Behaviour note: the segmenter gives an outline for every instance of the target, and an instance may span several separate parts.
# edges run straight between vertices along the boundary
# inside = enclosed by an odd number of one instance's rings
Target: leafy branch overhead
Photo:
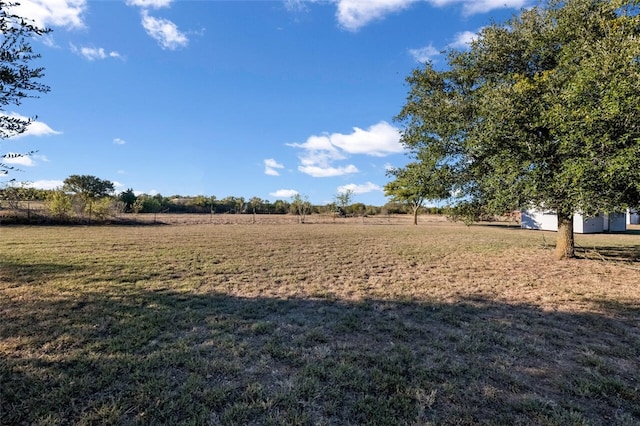
[[[51,89],[39,81],[44,75],[44,68],[31,66],[32,61],[41,58],[39,54],[34,53],[30,43],[35,37],[46,35],[51,29],[41,28],[35,25],[34,21],[11,13],[11,9],[18,3],[0,1],[0,141],[25,132],[32,120],[9,112],[6,107],[20,105],[24,99],[37,97],[41,93],[46,93]],[[6,174],[15,169],[4,161],[0,161],[0,174]],[[29,153],[21,154],[5,154],[1,156],[2,160],[6,160],[16,156],[30,155]]]
[[[402,143],[428,163],[444,165],[452,171],[451,189],[464,202],[483,206],[496,213],[527,207],[545,208],[557,212],[559,226],[557,256],[561,258],[574,256],[573,213],[593,214],[620,210],[640,205],[640,42],[639,1],[552,0],[522,12],[505,23],[486,26],[467,50],[449,51],[447,70],[438,70],[429,62],[408,77],[410,89],[407,101],[396,119],[403,124]]]

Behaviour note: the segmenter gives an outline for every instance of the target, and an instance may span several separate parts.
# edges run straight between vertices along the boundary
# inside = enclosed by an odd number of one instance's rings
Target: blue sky
[[[399,143],[399,129],[393,119],[400,111],[409,90],[404,79],[426,59],[445,67],[442,49],[464,47],[479,29],[493,21],[501,22],[528,4],[527,0],[412,0],[234,1],[139,0],[115,1],[57,0],[21,0],[16,12],[54,30],[50,35],[31,44],[42,56],[36,64],[45,68],[44,82],[52,91],[3,113],[38,118],[25,134],[1,142],[0,153],[38,150],[33,157],[18,159],[21,171],[8,176],[41,188],[57,188],[69,174],[88,174],[115,182],[118,193],[132,187],[137,193],[258,197],[268,200],[289,199],[297,192],[316,204],[331,203],[337,193],[350,189],[354,191],[354,201],[382,206],[387,200],[383,192],[388,167],[401,167],[409,160]]]

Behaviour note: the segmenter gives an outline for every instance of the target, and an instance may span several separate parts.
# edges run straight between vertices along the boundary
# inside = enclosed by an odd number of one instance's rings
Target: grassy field
[[[0,424],[59,425],[148,424],[241,425],[424,425],[457,424],[640,425],[640,232],[622,235],[577,235],[579,260],[553,261],[554,234],[495,225],[470,227],[443,222],[424,222],[418,226],[355,222],[328,224],[277,224],[74,227],[0,227]]]

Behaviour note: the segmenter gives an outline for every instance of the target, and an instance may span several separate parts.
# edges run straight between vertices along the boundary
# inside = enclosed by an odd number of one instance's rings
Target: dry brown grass
[[[559,262],[553,259],[554,234],[499,225],[471,226],[424,220],[417,226],[355,218],[319,223],[195,224],[188,226],[100,227],[1,227],[0,312],[0,423],[157,424],[635,424],[640,423],[640,291],[638,287],[640,248],[638,230],[622,235],[577,235],[580,259]]]

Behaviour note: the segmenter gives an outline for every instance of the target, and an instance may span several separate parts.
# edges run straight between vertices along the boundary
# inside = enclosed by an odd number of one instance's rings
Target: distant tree
[[[308,196],[304,196],[297,194],[292,197],[292,201],[290,205],[290,209],[291,213],[297,215],[300,223],[304,223],[306,215],[310,212],[311,208],[311,204],[308,200]]]
[[[53,216],[59,219],[67,219],[70,215],[72,211],[72,199],[68,194],[61,190],[51,191],[45,202],[45,205]]]
[[[576,212],[590,215],[638,206],[640,199],[640,0],[547,0],[501,24],[496,23],[483,28],[468,49],[450,51],[448,57],[448,68],[440,70],[428,63],[408,76],[409,96],[397,119],[403,125],[401,141],[408,149],[455,170],[455,192],[464,202],[473,202],[499,214],[519,208],[532,206],[554,211],[558,218],[556,258],[574,258],[573,216]]]
[[[335,199],[335,203],[337,207],[340,214],[343,215],[347,213],[347,207],[351,204],[354,194],[354,190],[350,189],[346,189],[336,194]]]
[[[89,175],[71,175],[63,181],[63,191],[73,193],[87,199],[93,199],[105,197],[111,195],[114,190],[114,185],[111,181],[105,180]]]
[[[245,213],[246,211],[246,203],[244,197],[237,197],[235,200],[235,212],[238,213]]]
[[[0,201],[5,201],[9,208],[15,210],[21,207],[22,202],[32,199],[37,199],[32,188],[28,188],[24,183],[17,184],[13,181],[0,190]]]
[[[92,213],[95,218],[99,220],[103,220],[112,215],[115,207],[114,200],[108,197],[103,197],[93,202],[92,209]]]
[[[285,214],[289,211],[290,205],[287,201],[283,200],[275,200],[273,204],[273,210],[275,214]]]
[[[18,3],[0,0],[0,141],[24,132],[32,120],[23,118],[9,112],[5,109],[11,105],[19,106],[25,98],[35,98],[40,93],[46,93],[51,89],[38,81],[44,76],[44,68],[29,66],[33,60],[40,58],[40,55],[33,52],[30,43],[34,38],[47,34],[51,29],[37,27],[33,20],[13,14],[10,9]],[[0,156],[0,175],[5,175],[16,169],[5,161],[9,159],[26,155],[31,153],[6,153]]]
[[[125,207],[124,208],[124,212],[128,212],[132,211],[133,206],[136,201],[137,197],[134,192],[133,189],[130,188],[125,191],[123,191],[118,195],[119,200],[123,202]]]
[[[146,194],[140,194],[137,198],[132,208],[135,213],[157,213],[161,211],[163,207],[162,201],[162,197],[153,196]]]
[[[387,174],[395,179],[385,185],[384,189],[385,193],[392,201],[397,202],[406,203],[410,208],[412,212],[414,225],[418,225],[418,214],[420,209],[427,200],[441,200],[450,197],[451,176],[449,168],[439,166],[434,162],[430,156],[419,161],[412,162],[401,168],[390,169]]]
[[[257,197],[252,197],[248,202],[248,206],[252,213],[261,213],[263,207],[265,203],[261,198]]]
[[[91,175],[71,175],[63,181],[63,191],[74,194],[78,198],[81,203],[81,211],[87,212],[91,219],[93,204],[95,200],[111,195],[114,191],[114,187],[113,183],[107,180],[103,180]]]

